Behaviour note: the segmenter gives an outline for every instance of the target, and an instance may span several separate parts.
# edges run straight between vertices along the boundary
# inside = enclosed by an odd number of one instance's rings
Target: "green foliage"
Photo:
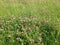
[[[0,0],[0,45],[60,45],[60,1],[58,0]]]

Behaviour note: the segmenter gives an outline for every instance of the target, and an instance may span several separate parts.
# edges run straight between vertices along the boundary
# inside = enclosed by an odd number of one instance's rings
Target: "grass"
[[[0,45],[60,45],[60,1],[58,0],[0,0]]]

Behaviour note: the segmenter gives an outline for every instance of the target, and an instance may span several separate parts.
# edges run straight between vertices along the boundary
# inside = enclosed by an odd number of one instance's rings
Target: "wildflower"
[[[25,26],[25,29],[30,32],[32,32],[31,28],[27,26]]]
[[[32,17],[32,20],[37,20],[37,18],[36,17]]]
[[[1,29],[0,27],[0,31],[3,31],[2,27]]]
[[[20,38],[16,38],[17,41],[20,41]]]
[[[17,41],[21,41],[20,37],[17,37],[16,39]]]
[[[8,35],[8,38],[11,38],[11,35]]]
[[[9,23],[11,21],[6,21],[6,23]]]
[[[46,18],[45,22],[49,22],[48,18],[47,20]]]
[[[17,35],[20,34],[19,30],[17,28],[16,33]]]
[[[33,44],[36,45],[38,44]]]
[[[24,22],[23,21],[22,17],[20,20],[19,18],[20,22]]]
[[[42,38],[40,37],[37,39],[41,42],[42,42]]]
[[[16,31],[18,34],[18,29]]]
[[[11,18],[14,20],[15,18],[16,17]]]
[[[31,20],[29,18],[25,17],[25,22],[30,22]]]
[[[34,43],[34,39],[33,38],[30,42],[31,44]]]
[[[36,25],[32,26],[35,28],[36,28]]]
[[[48,22],[52,19],[46,19],[45,22]]]
[[[25,27],[26,30],[30,30],[30,27],[26,26]]]

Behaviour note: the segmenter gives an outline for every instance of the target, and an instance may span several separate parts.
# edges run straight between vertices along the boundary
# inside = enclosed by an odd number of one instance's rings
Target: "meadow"
[[[60,0],[0,0],[0,45],[60,45]]]

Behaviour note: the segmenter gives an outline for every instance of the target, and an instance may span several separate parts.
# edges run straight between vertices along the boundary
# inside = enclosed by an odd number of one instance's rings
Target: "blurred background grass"
[[[59,25],[57,26],[59,29],[60,25],[60,1],[58,0],[0,0],[0,16],[8,16],[8,17],[13,15],[19,17],[19,16],[22,17],[28,16],[26,17],[36,16],[36,17],[41,19],[44,20],[48,18],[49,20],[49,18],[53,21],[50,21],[54,24]]]

